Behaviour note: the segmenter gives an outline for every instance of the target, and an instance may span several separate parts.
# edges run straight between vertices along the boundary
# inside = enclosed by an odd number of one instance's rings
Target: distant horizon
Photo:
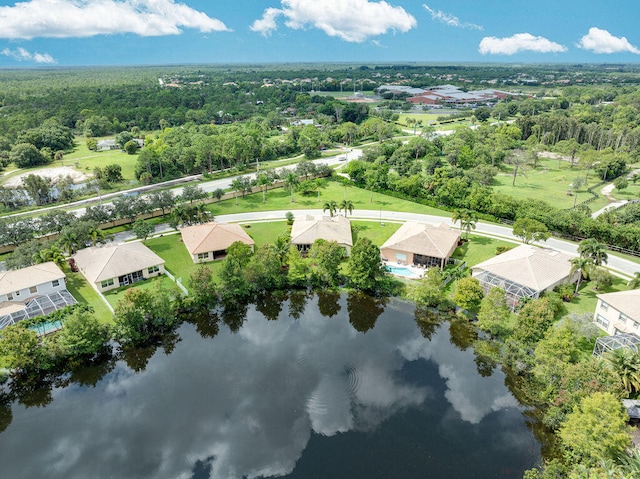
[[[611,66],[621,67],[625,66],[640,67],[640,61],[634,62],[589,62],[571,61],[557,62],[549,61],[545,62],[541,61],[518,62],[478,61],[412,61],[392,60],[375,62],[361,61],[282,61],[260,62],[251,61],[243,62],[200,62],[166,63],[113,64],[59,65],[0,65],[0,70],[54,70],[77,69],[92,69],[135,68],[209,66],[223,67],[262,66],[329,66],[333,65],[340,66],[396,66],[405,65],[428,66],[453,66],[462,65],[472,67],[497,66],[514,68],[521,66],[585,66],[604,67]]]
[[[507,6],[500,0],[446,2],[442,0],[246,0],[240,2],[212,2],[204,0],[12,0],[0,0],[0,67],[65,66],[72,67],[204,64],[343,63],[369,63],[408,62],[458,64],[464,63],[569,64],[631,64],[640,61],[640,32],[636,25],[640,8],[635,0],[622,0],[612,3],[593,0],[537,0],[512,0]]]

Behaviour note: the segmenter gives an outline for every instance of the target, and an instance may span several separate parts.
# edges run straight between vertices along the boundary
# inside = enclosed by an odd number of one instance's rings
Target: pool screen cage
[[[57,310],[77,303],[74,297],[66,290],[64,290],[33,298],[25,303],[25,307],[7,314],[0,316],[0,330],[21,320],[33,318],[49,314]]]
[[[534,289],[504,278],[487,271],[482,271],[475,277],[480,283],[486,294],[490,290],[495,287],[502,288],[505,292],[508,305],[513,309],[524,299],[528,298],[537,299],[540,295],[540,291],[534,290]]]
[[[592,355],[599,357],[606,353],[617,349],[624,348],[628,349],[634,352],[638,352],[640,349],[640,338],[632,334],[621,333],[611,336],[606,336],[597,338]]]

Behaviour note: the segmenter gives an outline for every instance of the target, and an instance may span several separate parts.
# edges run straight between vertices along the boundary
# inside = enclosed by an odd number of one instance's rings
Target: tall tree
[[[350,256],[347,265],[348,277],[349,285],[356,289],[372,293],[377,292],[380,286],[380,282],[384,275],[384,268],[381,259],[379,248],[368,238],[364,237],[360,237],[352,247]]]
[[[338,208],[337,202],[335,200],[331,200],[324,203],[323,208],[323,212],[328,211],[331,218],[332,217],[333,217],[336,212]]]
[[[595,238],[589,238],[580,242],[578,246],[578,252],[581,257],[590,258],[595,266],[600,266],[608,262],[608,255],[606,251],[606,245],[597,241]]]
[[[524,218],[519,218],[514,222],[513,229],[513,234],[521,239],[524,244],[529,244],[535,241],[546,241],[551,236],[546,226],[542,223],[534,219],[523,217]]]

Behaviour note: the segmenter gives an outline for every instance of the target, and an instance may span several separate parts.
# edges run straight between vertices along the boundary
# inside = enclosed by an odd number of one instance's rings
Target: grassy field
[[[333,200],[339,204],[345,197],[353,202],[354,214],[359,210],[386,210],[438,215],[450,217],[450,213],[430,207],[377,193],[373,193],[371,202],[370,198],[370,192],[356,187],[344,187],[336,182],[328,182],[326,187],[322,189],[320,193],[321,197],[318,203],[316,194],[309,196],[295,195],[295,202],[291,202],[289,190],[282,188],[271,190],[267,193],[267,203],[262,203],[262,194],[258,193],[238,198],[238,206],[235,205],[235,200],[231,200],[211,203],[208,207],[213,215],[261,211],[309,209],[321,209],[324,202]]]
[[[136,160],[138,155],[128,155],[120,150],[116,150],[100,152],[92,151],[88,149],[84,138],[76,138],[76,146],[72,153],[65,155],[62,164],[75,166],[81,171],[88,174],[92,174],[94,168],[98,166],[103,167],[108,164],[117,164],[121,166],[122,170],[122,174],[125,181],[137,181],[134,172]]]
[[[584,177],[584,172],[575,167],[571,168],[568,162],[560,162],[550,159],[543,159],[538,162],[538,168],[525,170],[526,176],[520,174],[516,177],[515,186],[512,186],[513,174],[513,167],[509,165],[503,165],[500,172],[494,180],[492,185],[495,191],[507,194],[519,200],[530,199],[537,199],[545,201],[559,208],[571,208],[575,202],[579,204],[592,196],[586,191],[587,187],[597,183],[598,181],[592,172],[589,176],[589,185],[569,195],[567,193],[573,180],[579,176]],[[588,205],[594,212],[608,204],[608,199],[601,197]]]

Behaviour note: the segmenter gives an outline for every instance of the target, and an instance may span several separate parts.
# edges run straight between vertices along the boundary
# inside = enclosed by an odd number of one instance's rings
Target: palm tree
[[[58,239],[58,243],[62,249],[66,251],[69,256],[73,254],[78,244],[77,236],[74,232],[66,230]]]
[[[315,185],[317,192],[318,196],[317,198],[317,202],[319,202],[321,201],[320,196],[320,191],[325,185],[325,180],[322,178],[316,178],[315,181]]]
[[[633,278],[629,281],[627,285],[629,289],[636,289],[640,288],[640,272],[636,272]]]
[[[66,259],[62,250],[53,244],[50,248],[44,249],[39,252],[34,258],[37,263],[53,261],[58,267],[63,268],[66,262]]]
[[[336,201],[332,200],[324,203],[323,208],[323,212],[327,211],[328,209],[331,218],[332,217],[333,217],[336,212],[338,208]]]
[[[582,257],[591,258],[595,266],[601,266],[602,264],[606,264],[608,260],[608,256],[606,252],[606,245],[597,241],[596,239],[591,238],[581,241],[578,247],[578,252]]]
[[[466,239],[468,240],[471,229],[475,229],[478,219],[477,215],[474,211],[468,210],[463,210],[464,215],[460,219],[461,225],[461,229],[464,229],[466,232]]]
[[[462,233],[462,224],[463,210],[461,209],[457,209],[453,211],[451,219],[454,225],[459,221],[460,221],[460,229]]]
[[[236,207],[238,204],[238,192],[242,190],[243,188],[243,182],[240,177],[233,179],[231,183],[231,187],[233,188],[234,192]]]
[[[578,294],[579,289],[582,279],[588,277],[589,268],[593,265],[593,261],[589,258],[580,256],[571,259],[570,261],[571,265],[570,274],[571,275],[578,270],[580,273],[576,285],[575,294]]]
[[[344,200],[340,203],[339,207],[339,211],[340,211],[344,210],[344,214],[346,218],[348,212],[352,214],[354,208],[353,203],[351,200]]]
[[[94,247],[98,244],[97,243],[101,242],[105,239],[105,235],[104,231],[96,226],[94,226],[89,229],[88,233]]]
[[[284,185],[290,188],[291,200],[291,202],[295,202],[294,195],[294,191],[295,187],[299,184],[298,178],[296,174],[292,172],[289,172],[286,176],[284,181]]]
[[[273,180],[271,176],[264,173],[262,173],[258,176],[257,180],[257,184],[262,187],[263,187],[262,191],[263,195],[263,203],[266,203],[266,191],[268,190],[268,186],[273,183]]]
[[[623,347],[614,350],[604,355],[604,359],[611,369],[618,374],[626,391],[630,395],[635,391],[640,391],[640,354]]]

